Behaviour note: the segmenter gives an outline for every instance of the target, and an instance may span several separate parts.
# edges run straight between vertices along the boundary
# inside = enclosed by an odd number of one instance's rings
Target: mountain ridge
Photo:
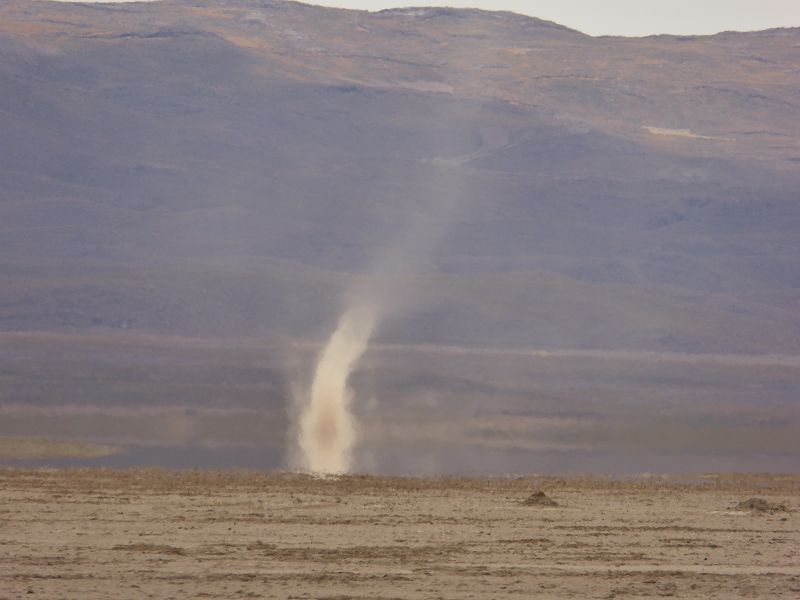
[[[800,162],[800,50],[787,43],[800,29],[695,36],[593,37],[530,16],[461,9],[428,9],[418,18],[401,9],[370,13],[292,3],[165,1],[107,6],[12,0],[0,7],[0,158],[0,252],[0,329],[7,331],[137,328],[167,334],[276,336],[306,340],[323,337],[341,308],[341,295],[390,240],[401,238],[420,213],[434,215],[437,197],[455,206],[435,227],[444,232],[435,251],[414,255],[421,282],[408,285],[407,310],[390,319],[380,334],[385,340],[468,344],[744,353],[800,352],[800,267],[798,261]]]

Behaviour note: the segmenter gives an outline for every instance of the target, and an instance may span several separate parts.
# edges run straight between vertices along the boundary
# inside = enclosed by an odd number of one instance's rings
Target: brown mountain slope
[[[593,38],[551,23],[507,13],[443,9],[407,9],[369,13],[318,8],[289,2],[169,1],[139,4],[99,5],[13,0],[0,6],[0,273],[0,329],[13,330],[136,328],[152,332],[223,336],[257,335],[319,340],[335,320],[341,291],[391,240],[402,238],[420,215],[434,224],[435,252],[423,244],[412,258],[426,275],[405,285],[406,307],[379,332],[388,341],[749,353],[800,351],[800,204],[800,31],[793,29],[691,38]]]

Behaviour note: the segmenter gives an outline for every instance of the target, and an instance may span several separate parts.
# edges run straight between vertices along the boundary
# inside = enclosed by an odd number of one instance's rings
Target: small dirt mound
[[[538,506],[549,507],[560,506],[557,502],[548,497],[544,492],[540,491],[536,491],[523,501],[523,504],[527,506]]]
[[[765,513],[788,512],[787,507],[783,504],[773,503],[761,498],[755,497],[747,500],[743,501],[736,505],[735,510],[744,511],[748,511],[761,514]]]

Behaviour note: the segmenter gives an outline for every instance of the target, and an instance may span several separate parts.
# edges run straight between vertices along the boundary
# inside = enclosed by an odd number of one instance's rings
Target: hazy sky
[[[433,0],[429,2],[410,2],[411,5],[427,4],[476,7],[492,10],[509,10],[551,20],[594,35],[608,34],[623,35],[645,35],[653,33],[715,33],[722,30],[751,30],[782,26],[800,26],[800,0],[671,0],[667,2],[660,0],[451,0],[444,2]],[[386,8],[405,4],[396,0],[319,0],[316,4],[366,9]]]
[[[555,0],[314,0],[307,3],[372,10],[402,6],[428,6],[435,5],[483,8],[489,10],[508,10],[554,21],[593,35],[645,35],[657,33],[693,34],[714,33],[725,30],[755,30],[775,27],[800,26],[800,0]]]

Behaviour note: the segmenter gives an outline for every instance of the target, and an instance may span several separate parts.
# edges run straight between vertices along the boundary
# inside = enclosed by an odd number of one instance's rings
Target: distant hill
[[[701,37],[593,38],[553,23],[509,13],[431,8],[360,12],[265,0],[175,0],[117,5],[7,0],[0,5],[0,331],[131,329],[163,334],[320,340],[339,314],[341,292],[386,248],[421,221],[434,232],[437,244],[421,244],[412,261],[422,266],[402,286],[404,307],[378,333],[385,342],[733,353],[800,353],[800,29],[785,29]]]

